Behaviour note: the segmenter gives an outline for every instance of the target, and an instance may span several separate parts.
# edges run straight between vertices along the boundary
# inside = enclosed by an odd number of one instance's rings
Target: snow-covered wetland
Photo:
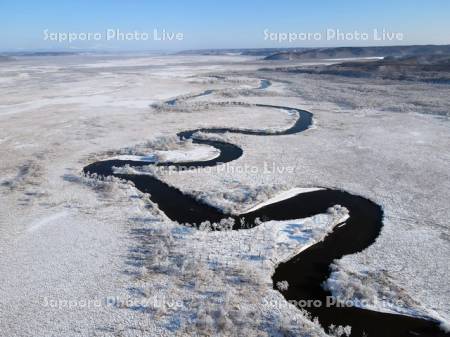
[[[126,57],[72,56],[24,58],[0,64],[0,173],[0,331],[6,336],[73,336],[314,336],[351,334],[351,326],[330,327],[285,299],[293,285],[280,278],[274,286],[272,277],[277,267],[328,237],[334,227],[345,228],[349,210],[338,205],[300,219],[281,220],[258,219],[257,225],[235,231],[229,219],[216,225],[206,222],[197,228],[178,223],[169,214],[183,214],[182,204],[156,204],[151,189],[147,194],[126,180],[84,174],[83,167],[106,160],[127,160],[130,165],[116,168],[116,174],[152,177],[211,210],[236,217],[296,197],[300,200],[318,188],[347,191],[379,205],[383,210],[382,226],[375,242],[360,252],[335,261],[323,288],[366,311],[393,313],[436,321],[443,328],[427,335],[444,334],[450,323],[449,253],[450,135],[448,85],[286,73],[269,69],[271,65],[251,57],[237,56],[179,56]],[[218,165],[219,152],[214,142],[231,144],[242,151],[232,160]],[[302,118],[299,109],[312,113],[311,125],[295,133],[282,134]],[[161,163],[187,164],[191,162],[217,161],[211,166],[194,165],[189,170],[172,170]],[[202,129],[193,139],[179,140],[177,132]],[[234,132],[208,133],[209,128],[226,128]],[[134,161],[144,161],[146,165],[133,168]],[[278,135],[260,137],[261,131]]]

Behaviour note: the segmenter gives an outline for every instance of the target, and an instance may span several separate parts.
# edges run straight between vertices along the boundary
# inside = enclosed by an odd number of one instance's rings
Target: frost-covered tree
[[[278,281],[276,284],[278,290],[283,291],[287,291],[289,287],[289,285],[287,281],[285,280],[283,281]]]

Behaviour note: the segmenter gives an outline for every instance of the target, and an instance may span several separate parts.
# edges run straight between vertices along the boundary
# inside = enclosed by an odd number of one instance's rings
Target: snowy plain
[[[218,155],[209,149],[172,141],[178,131],[213,126],[265,129],[289,128],[294,118],[282,110],[256,107],[251,104],[273,104],[304,109],[314,113],[315,127],[299,135],[264,137],[229,134],[222,136],[245,149],[243,157],[221,169],[158,173],[163,180],[220,208],[241,213],[295,188],[329,187],[342,189],[374,200],[385,208],[384,228],[376,243],[363,252],[340,259],[328,284],[335,293],[345,297],[364,296],[374,300],[374,308],[437,318],[443,322],[450,322],[449,253],[450,135],[448,86],[440,85],[349,79],[260,71],[261,61],[241,56],[169,56],[108,58],[70,57],[26,58],[0,66],[0,173],[0,331],[7,336],[107,336],[238,335],[244,331],[247,336],[302,335],[325,336],[320,326],[291,305],[270,306],[285,300],[272,286],[270,276],[275,266],[321,238],[343,217],[327,214],[285,222],[266,223],[247,231],[206,233],[172,223],[144,195],[125,182],[99,181],[81,175],[82,168],[93,161],[127,155],[167,160],[208,159]],[[175,97],[202,92],[213,88],[215,93],[182,101],[179,109],[156,109],[151,106]],[[271,80],[273,85],[264,91],[252,89],[261,77]],[[216,105],[222,101],[249,103],[243,106]],[[398,299],[403,300],[403,307],[388,305]],[[280,174],[278,167],[293,168]],[[295,235],[284,234],[294,227]]]

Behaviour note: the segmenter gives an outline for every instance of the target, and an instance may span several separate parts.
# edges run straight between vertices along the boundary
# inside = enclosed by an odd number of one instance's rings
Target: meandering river
[[[351,336],[389,337],[412,336],[449,336],[440,329],[435,321],[394,314],[384,313],[353,307],[339,307],[335,305],[327,305],[327,298],[332,295],[322,287],[330,274],[330,264],[345,255],[356,253],[370,246],[379,235],[383,225],[383,211],[380,206],[368,199],[339,190],[324,189],[300,194],[284,200],[267,205],[256,210],[239,216],[227,214],[209,205],[199,202],[192,196],[186,194],[151,175],[115,174],[112,167],[121,167],[127,164],[137,167],[152,164],[147,162],[124,160],[106,160],[93,163],[84,168],[84,172],[94,173],[105,176],[113,176],[132,181],[139,190],[151,194],[151,199],[169,218],[182,224],[187,223],[198,226],[203,221],[219,222],[222,218],[232,217],[236,224],[245,223],[245,227],[254,227],[256,218],[267,220],[280,220],[299,219],[326,212],[328,208],[338,204],[349,209],[349,218],[345,223],[337,225],[324,239],[293,257],[288,261],[277,266],[273,276],[274,288],[278,281],[288,281],[289,288],[281,293],[287,300],[305,303],[314,301],[323,305],[305,307],[326,329],[330,324],[338,325],[350,325],[352,329]],[[298,119],[292,127],[282,131],[243,130],[224,128],[205,128],[184,131],[177,134],[180,139],[192,139],[193,143],[213,146],[220,151],[220,155],[213,159],[205,161],[153,163],[156,166],[171,166],[181,170],[214,166],[230,162],[242,156],[243,150],[239,147],[230,143],[195,138],[194,134],[198,131],[209,133],[237,133],[256,136],[273,137],[281,135],[290,135],[296,137],[312,125],[312,113],[291,107],[260,104],[258,107],[275,108],[287,111],[295,111],[298,115]],[[270,86],[270,81],[262,80],[258,89],[262,90]],[[213,93],[212,89],[197,95],[192,95],[190,98]],[[173,99],[165,103],[171,105],[177,104],[177,100]],[[235,229],[240,229],[241,225],[235,225]]]

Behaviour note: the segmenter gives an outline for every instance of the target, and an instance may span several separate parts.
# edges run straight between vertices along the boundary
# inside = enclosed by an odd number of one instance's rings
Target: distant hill
[[[0,55],[0,62],[14,61],[13,60],[13,58],[8,56]]]
[[[266,57],[265,60],[298,60],[321,59],[359,58],[366,57],[378,57],[395,56],[399,57],[409,55],[425,55],[446,54],[450,54],[450,45],[414,45],[412,46],[386,46],[364,47],[347,47],[325,48],[318,48],[299,51],[286,51],[275,53]]]
[[[243,48],[241,49],[237,48],[232,49],[211,49],[191,50],[181,51],[176,54],[183,55],[227,55],[234,54],[238,55],[259,56],[267,56],[283,52],[298,52],[306,50],[306,48]]]
[[[275,69],[281,71],[292,73],[301,73],[325,75],[333,75],[350,77],[369,78],[376,78],[396,80],[402,80],[419,81],[450,84],[450,54],[446,55],[421,55],[397,57],[388,56],[381,60],[371,61],[360,61],[346,62],[329,65],[289,67]]]
[[[41,51],[37,52],[21,52],[14,55],[21,56],[62,56],[77,55],[80,53],[76,52],[67,52],[49,51]]]

